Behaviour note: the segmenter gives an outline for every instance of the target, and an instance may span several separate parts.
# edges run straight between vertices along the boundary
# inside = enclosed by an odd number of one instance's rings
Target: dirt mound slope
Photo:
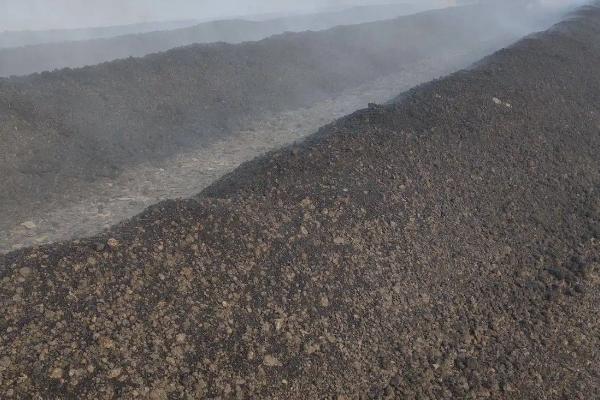
[[[180,22],[187,25],[180,27],[175,25],[170,29],[167,23],[162,30],[160,24],[155,25],[158,29],[148,31],[149,27],[133,25],[128,27],[118,27],[71,33],[76,37],[87,34],[107,35],[112,31],[117,32],[126,29],[147,29],[144,33],[134,33],[108,38],[62,42],[4,49],[0,49],[0,77],[18,76],[69,67],[73,68],[96,64],[122,58],[143,56],[149,54],[196,43],[222,42],[235,43],[260,40],[272,35],[290,31],[296,32],[310,30],[321,30],[340,25],[348,25],[395,18],[409,13],[418,8],[405,4],[392,4],[390,5],[377,5],[351,8],[339,11],[257,21],[235,19],[207,22],[196,24]],[[60,36],[60,31],[54,35],[48,33],[49,37]],[[2,38],[0,34],[0,46]]]
[[[287,110],[308,107],[317,102],[334,97],[346,90],[385,76],[416,68],[428,60],[453,60],[451,64],[467,63],[514,40],[514,35],[482,6],[425,13],[413,18],[335,28],[328,31],[282,35],[256,42],[237,45],[219,44],[190,46],[137,59],[130,59],[74,70],[68,70],[0,81],[0,173],[3,179],[0,195],[0,222],[48,203],[79,184],[105,177],[114,177],[128,167],[146,161],[163,158],[190,146],[210,144],[243,127],[247,119]]]
[[[464,67],[462,58],[456,65],[456,55],[448,59],[434,58],[393,75],[389,75],[347,91],[331,99],[313,103],[310,107],[274,114],[245,122],[241,130],[229,132],[227,137],[210,145],[194,146],[157,162],[154,160],[131,167],[114,177],[107,177],[78,185],[62,193],[61,197],[45,203],[28,213],[25,218],[17,214],[5,219],[0,222],[0,254],[22,248],[95,235],[107,228],[138,214],[149,206],[168,199],[192,197],[212,183],[244,162],[264,154],[269,151],[301,140],[317,131],[321,127],[372,103],[382,103],[388,101],[399,93]]]
[[[15,252],[2,258],[0,341],[0,389],[3,398],[44,397],[77,398],[336,398],[449,398],[587,399],[600,397],[599,251],[600,123],[599,106],[600,8],[590,7],[550,30],[499,52],[475,68],[413,90],[389,106],[372,106],[326,127],[303,145],[277,151],[247,164],[194,199],[160,203],[101,237]]]

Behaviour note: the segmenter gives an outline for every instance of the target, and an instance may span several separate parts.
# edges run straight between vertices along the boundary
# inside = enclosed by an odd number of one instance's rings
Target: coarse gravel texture
[[[403,94],[395,103],[359,111],[324,128],[301,145],[276,151],[242,166],[192,199],[167,201],[154,206],[102,236],[14,252],[2,257],[0,340],[0,398],[110,399],[115,398],[398,399],[592,399],[600,397],[599,307],[600,163],[600,7],[588,7],[546,32],[524,40],[484,60],[478,66]]]

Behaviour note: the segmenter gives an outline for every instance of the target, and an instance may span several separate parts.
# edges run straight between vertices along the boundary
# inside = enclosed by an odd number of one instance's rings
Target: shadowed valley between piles
[[[81,69],[60,71],[0,81],[0,171],[3,189],[0,195],[0,250],[27,243],[38,243],[73,237],[80,225],[84,232],[96,232],[119,216],[129,217],[140,211],[140,205],[113,208],[108,204],[119,198],[144,199],[164,198],[165,193],[125,193],[105,201],[92,194],[114,192],[101,185],[120,186],[120,178],[145,163],[156,164],[157,169],[170,169],[160,163],[185,150],[202,152],[264,120],[288,118],[285,112],[307,108],[318,108],[318,104],[331,100],[346,105],[345,92],[360,88],[364,105],[374,100],[369,93],[385,78],[390,84],[389,94],[465,67],[483,56],[516,40],[519,35],[547,23],[515,7],[495,8],[483,5],[433,11],[387,21],[340,27],[325,31],[278,35],[261,41],[234,45],[224,44],[194,45],[136,59],[128,59]],[[68,214],[54,218],[45,217],[74,203],[96,204],[103,210],[89,217],[97,221],[100,214],[109,216],[103,221],[86,223]],[[35,222],[41,230],[21,232],[20,223]],[[288,136],[296,138],[311,132],[298,128]],[[299,122],[308,127],[316,127],[315,113],[309,114],[310,123]],[[179,196],[182,188],[176,188],[165,195]],[[191,182],[185,182],[184,187],[197,187]],[[344,114],[332,114],[329,121]],[[347,113],[354,109],[342,108]]]

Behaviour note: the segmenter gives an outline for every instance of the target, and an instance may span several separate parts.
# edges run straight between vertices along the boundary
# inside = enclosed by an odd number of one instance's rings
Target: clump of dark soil
[[[163,202],[102,236],[16,252],[3,257],[0,287],[0,392],[3,398],[43,397],[72,398],[248,398],[421,399],[425,398],[582,399],[600,398],[599,250],[600,124],[598,63],[600,59],[600,8],[589,7],[551,29],[491,56],[475,68],[413,90],[391,105],[370,107],[326,127],[302,145],[277,151],[244,165],[194,199]]]
[[[0,173],[3,178],[0,194],[0,222],[21,217],[28,221],[30,212],[60,198],[71,189],[91,181],[116,176],[132,165],[169,156],[191,146],[209,144],[243,128],[245,121],[267,114],[304,107],[336,96],[346,90],[390,74],[412,69],[431,58],[440,60],[454,57],[454,65],[463,60],[466,65],[515,39],[515,33],[503,24],[484,6],[428,12],[409,18],[336,28],[327,31],[280,35],[256,42],[233,45],[225,44],[195,45],[137,59],[128,59],[75,70],[65,70],[0,81]],[[517,19],[522,11],[509,8],[505,13]]]

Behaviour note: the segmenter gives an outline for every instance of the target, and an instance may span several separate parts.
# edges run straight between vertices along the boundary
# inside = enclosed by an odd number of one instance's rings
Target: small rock
[[[320,345],[318,344],[306,344],[304,347],[304,351],[309,355],[314,353],[320,350]]]
[[[387,386],[384,390],[384,395],[386,399],[391,399],[395,398],[395,391],[393,387],[391,386]]]
[[[306,236],[306,234],[307,236],[309,232],[308,231],[303,225],[300,229],[302,234]]]
[[[275,327],[276,331],[280,331],[283,325],[284,320],[282,319],[275,319]]]
[[[36,243],[41,244],[48,241],[49,239],[47,235],[43,235],[43,236],[38,237],[34,239]]]
[[[395,388],[397,389],[400,388],[402,381],[401,377],[399,375],[395,375],[390,381],[390,385]]]
[[[547,271],[558,280],[562,280],[566,278],[566,274],[564,270],[557,268],[547,268]]]
[[[495,97],[492,98],[494,99],[492,99],[495,104],[498,105],[502,104],[502,101],[499,99]]]
[[[194,275],[194,271],[193,269],[188,267],[184,267],[181,272],[181,275],[187,279],[188,280],[192,280]]]
[[[168,398],[167,392],[163,389],[157,388],[158,389],[153,389],[149,394],[149,399],[152,400],[167,400]]]
[[[104,337],[100,337],[99,342],[99,343],[101,347],[106,349],[110,349],[114,347],[114,343],[110,338]]]
[[[32,273],[32,269],[29,267],[23,267],[19,269],[19,274],[24,277],[27,277],[31,275]]]
[[[114,379],[118,378],[121,374],[122,370],[121,368],[115,368],[110,370],[108,375],[109,379]]]
[[[383,393],[383,390],[380,388],[376,386],[372,386],[368,391],[368,393],[367,394],[369,399],[377,399],[381,397]]]
[[[10,358],[6,356],[0,358],[0,372],[5,370],[10,366],[11,362]]]
[[[27,229],[29,229],[31,230],[36,228],[38,226],[32,221],[26,221],[21,224],[21,226]]]
[[[344,239],[340,237],[336,237],[335,239],[334,237],[334,244],[338,245],[342,245],[346,242],[345,241]]]
[[[49,376],[50,378],[55,379],[62,379],[64,374],[64,371],[60,368],[54,368],[51,372]]]
[[[282,366],[281,362],[278,359],[271,355],[265,355],[264,359],[263,361],[264,365],[271,367],[278,367]]]
[[[327,297],[326,296],[322,296],[320,300],[320,303],[322,307],[328,307],[329,305],[329,301]]]
[[[310,198],[306,198],[301,201],[301,206],[304,207],[308,207],[311,205],[311,201]]]
[[[179,343],[184,343],[186,340],[186,335],[182,333],[176,335],[176,342]]]
[[[107,242],[108,246],[112,248],[115,248],[119,246],[119,241],[113,238],[109,238]]]
[[[502,387],[502,389],[506,392],[512,392],[514,391],[514,387],[509,383],[505,383]]]

